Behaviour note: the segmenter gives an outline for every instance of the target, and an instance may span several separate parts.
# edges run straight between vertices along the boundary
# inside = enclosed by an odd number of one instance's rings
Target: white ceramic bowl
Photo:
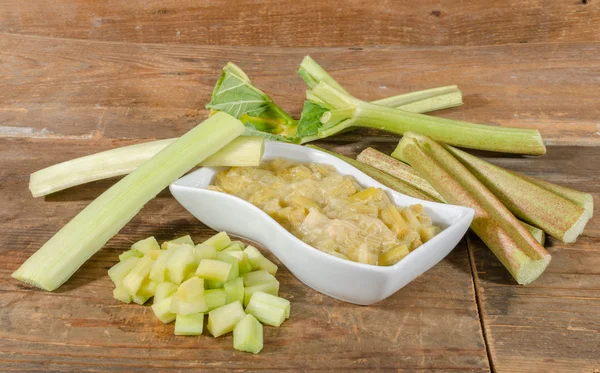
[[[469,208],[423,201],[399,193],[381,184],[350,165],[321,151],[301,146],[276,142],[266,142],[263,160],[283,158],[299,162],[325,163],[334,166],[342,175],[352,175],[363,187],[377,187],[385,190],[395,204],[402,207],[418,203],[422,204],[434,223],[443,227],[443,231],[392,266],[377,266],[353,262],[329,255],[305,243],[291,234],[263,211],[246,201],[234,196],[205,189],[212,183],[214,175],[225,168],[204,167],[176,181],[170,186],[170,190],[179,203],[204,224],[217,231],[224,231],[259,243],[272,253],[304,284],[324,294],[347,302],[364,305],[371,304],[387,298],[443,259],[460,241],[473,219],[474,211]]]

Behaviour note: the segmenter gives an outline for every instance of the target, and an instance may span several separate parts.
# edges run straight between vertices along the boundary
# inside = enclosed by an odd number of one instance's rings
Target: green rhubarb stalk
[[[395,177],[409,184],[418,190],[434,197],[436,202],[444,202],[443,198],[428,181],[423,178],[410,166],[396,159],[378,151],[372,148],[367,148],[357,156],[357,160],[371,166]],[[542,246],[545,242],[545,234],[543,230],[521,221],[524,226]]]
[[[306,58],[301,65],[299,72],[311,89],[307,93],[307,99],[315,104],[323,107],[323,113],[320,120],[323,125],[318,131],[317,136],[322,138],[330,136],[355,126],[379,129],[398,134],[402,134],[408,131],[417,131],[438,140],[449,144],[476,149],[525,154],[545,154],[545,147],[538,130],[498,127],[433,117],[417,113],[387,107],[362,101],[352,96],[328,75],[325,79],[324,70],[310,58]]]
[[[26,261],[12,276],[19,280],[49,291],[54,290],[70,278],[73,273],[138,213],[145,204],[170,184],[195,166],[222,148],[244,132],[244,127],[241,122],[224,113],[218,113],[192,129],[110,188],[92,202]]]
[[[475,210],[475,216],[471,226],[474,232],[479,236],[504,265],[519,284],[528,284],[535,280],[546,269],[552,257],[519,222],[512,214],[488,189],[442,146],[426,136],[409,132],[404,135],[395,153],[403,161],[408,163],[422,176],[432,184],[448,203],[470,207]]]
[[[462,93],[456,85],[434,88],[391,97],[373,101],[370,103],[382,106],[399,109],[416,113],[424,113],[459,106],[463,104],[462,97]]]
[[[126,146],[74,159],[51,166],[35,172],[30,175],[29,189],[34,197],[39,197],[75,186],[95,181],[128,174],[172,143],[178,139],[171,139],[161,140]],[[200,166],[258,166],[262,157],[264,149],[264,140],[260,137],[239,137],[228,144],[216,153],[202,161]]]
[[[459,161],[503,203],[516,217],[542,229],[551,236],[567,243],[575,242],[576,238],[582,233],[591,216],[584,208],[562,197],[523,178],[516,174],[487,162],[454,147],[443,144],[441,145]]]
[[[462,94],[456,85],[451,85],[404,94],[377,100],[371,102],[372,104],[409,111],[417,113],[421,113],[459,106],[462,105]],[[298,73],[311,89],[321,82],[325,82],[340,91],[349,94],[331,75],[309,56],[305,56],[299,68]]]
[[[329,137],[352,126],[373,128],[399,134],[403,134],[408,131],[418,131],[439,141],[467,148],[510,153],[540,155],[546,152],[539,130],[530,129],[497,127],[429,116],[397,109],[384,107],[359,100],[334,88],[326,83],[321,82],[311,90],[311,94],[335,109],[323,114],[321,118],[322,127],[319,131],[319,137]]]
[[[462,105],[462,93],[456,85],[429,89],[390,97],[370,102],[374,104],[403,110],[418,113],[424,113]],[[297,133],[300,138],[299,142],[303,144],[320,138],[319,134],[319,130],[322,126],[320,120],[322,115],[334,108],[313,95],[308,91],[309,100],[305,102],[298,125]],[[353,126],[344,127],[343,132],[354,130]],[[330,77],[327,81],[337,82]]]
[[[382,184],[400,193],[419,199],[431,201],[438,201],[434,197],[419,190],[403,180],[399,179],[371,166],[357,161],[339,154],[319,147],[314,145],[306,145],[308,147],[319,150],[336,157],[348,163]]]

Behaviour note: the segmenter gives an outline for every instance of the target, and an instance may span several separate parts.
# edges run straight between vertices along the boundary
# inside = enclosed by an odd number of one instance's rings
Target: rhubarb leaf
[[[246,114],[252,116],[258,116],[266,110],[273,101],[264,93],[253,86],[245,74],[240,75],[240,69],[232,63],[229,63],[224,67],[223,72],[214,89],[211,101],[207,104],[207,108],[215,110],[223,111],[239,119],[242,114]]]
[[[206,107],[214,111],[223,111],[241,120],[248,129],[246,135],[256,135],[267,134],[263,137],[272,140],[294,142],[298,142],[296,134],[297,121],[276,105],[268,95],[254,86],[248,77],[239,67],[232,63],[228,63],[223,69],[222,73],[214,88],[211,100]]]
[[[324,113],[328,111],[328,109],[309,101],[305,101],[303,109],[299,123],[297,132],[299,137],[312,136],[317,135],[320,127],[322,126],[320,119]]]

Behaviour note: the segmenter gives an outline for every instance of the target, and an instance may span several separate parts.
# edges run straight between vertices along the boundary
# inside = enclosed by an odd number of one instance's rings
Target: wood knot
[[[440,10],[435,10],[431,11],[430,15],[437,17],[441,17],[441,13],[442,14]]]

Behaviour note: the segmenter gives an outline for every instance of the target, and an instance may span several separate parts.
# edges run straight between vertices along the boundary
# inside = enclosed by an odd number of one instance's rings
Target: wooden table
[[[538,128],[546,140],[548,155],[539,158],[484,154],[485,158],[499,165],[594,194],[598,199],[600,186],[600,0],[545,1],[365,1],[337,2],[177,0],[172,2],[133,0],[94,1],[73,0],[0,2],[0,371],[9,371],[219,371],[387,371],[600,372],[600,219],[594,217],[576,244],[566,245],[550,238],[547,246],[554,259],[545,273],[529,287],[517,286],[489,250],[471,234],[442,262],[387,300],[366,308],[343,303],[310,290],[283,269],[281,273],[281,294],[293,301],[293,316],[282,328],[265,328],[265,349],[258,357],[232,350],[232,336],[217,339],[173,336],[173,325],[161,325],[147,307],[114,302],[106,270],[117,261],[117,255],[135,241],[151,234],[162,240],[189,232],[197,241],[213,233],[187,213],[166,191],[147,205],[142,212],[55,293],[39,291],[9,278],[11,273],[73,216],[115,181],[108,179],[38,199],[31,198],[27,188],[29,173],[60,161],[140,141],[178,136],[207,116],[204,108],[221,67],[229,60],[238,64],[285,109],[298,116],[306,88],[295,72],[303,56],[309,53],[354,94],[368,100],[419,89],[458,84],[464,93],[465,106],[436,113],[445,117],[498,125]],[[365,130],[339,136],[320,144],[351,156],[369,145],[389,153],[398,137]]]

